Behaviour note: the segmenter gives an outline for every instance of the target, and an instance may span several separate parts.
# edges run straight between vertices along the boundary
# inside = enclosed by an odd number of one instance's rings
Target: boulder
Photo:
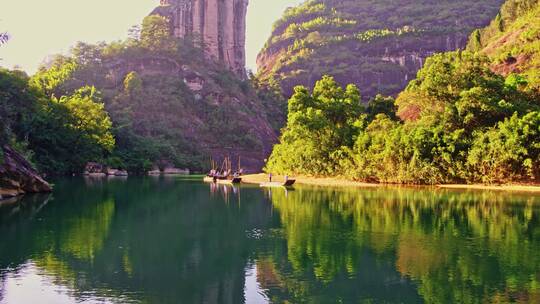
[[[16,196],[27,193],[51,192],[52,188],[50,184],[45,181],[25,158],[9,146],[6,145],[2,147],[3,153],[3,162],[0,166],[0,199],[3,199]]]
[[[128,172],[124,170],[109,168],[108,168],[106,173],[107,173],[108,176],[128,176]]]
[[[166,168],[163,170],[163,174],[166,175],[188,175],[190,174],[190,170],[188,169],[170,168]]]
[[[90,162],[86,164],[84,172],[84,175],[103,175],[105,172],[106,171],[104,165],[101,164],[96,162]]]
[[[158,169],[154,170],[148,171],[148,175],[161,175],[161,171]]]

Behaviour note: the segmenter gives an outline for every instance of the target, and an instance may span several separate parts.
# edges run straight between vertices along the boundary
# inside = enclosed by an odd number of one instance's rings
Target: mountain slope
[[[492,58],[494,62],[493,70],[501,74],[506,75],[513,73],[521,74],[527,78],[531,87],[538,89],[540,84],[540,1],[536,0],[509,0],[504,3],[499,13],[493,20],[490,25],[473,33],[468,44],[468,49],[474,51],[480,51]]]
[[[198,170],[209,164],[210,156],[217,160],[229,155],[234,160],[241,158],[243,167],[251,171],[260,170],[276,138],[275,132],[266,114],[269,110],[248,81],[241,80],[232,72],[217,62],[208,59],[200,48],[195,48],[190,41],[174,37],[168,33],[168,22],[161,17],[151,16],[146,19],[139,38],[111,44],[94,45],[80,44],[73,49],[70,57],[60,57],[47,69],[42,69],[33,78],[33,82],[42,87],[51,95],[60,96],[68,95],[82,86],[91,85],[103,94],[102,99],[113,122],[116,146],[109,160],[114,167],[126,167],[131,171],[146,171],[152,166],[173,166]]]
[[[425,58],[436,52],[448,51],[465,47],[469,35],[476,28],[485,26],[496,15],[502,0],[415,1],[409,0],[312,0],[294,8],[288,9],[280,20],[275,23],[273,32],[266,45],[258,57],[259,78],[263,81],[278,81],[285,95],[290,96],[294,86],[300,84],[312,87],[316,81],[326,74],[333,76],[340,84],[356,83],[365,97],[371,97],[378,93],[389,94],[396,94],[405,87],[409,80],[414,78],[418,70],[422,67]]]

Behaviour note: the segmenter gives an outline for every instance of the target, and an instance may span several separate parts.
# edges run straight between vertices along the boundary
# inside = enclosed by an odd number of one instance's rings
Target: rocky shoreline
[[[52,186],[44,180],[27,160],[10,146],[6,145],[2,147],[3,155],[3,162],[0,166],[0,200],[14,197],[28,193],[35,193],[52,192]]]

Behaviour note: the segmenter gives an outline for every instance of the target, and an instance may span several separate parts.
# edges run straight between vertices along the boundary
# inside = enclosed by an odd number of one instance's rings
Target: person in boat
[[[268,177],[269,175],[269,182],[272,182],[272,173],[269,173]]]
[[[285,183],[287,183],[289,179],[289,176],[287,175],[285,175],[284,180],[285,178]]]

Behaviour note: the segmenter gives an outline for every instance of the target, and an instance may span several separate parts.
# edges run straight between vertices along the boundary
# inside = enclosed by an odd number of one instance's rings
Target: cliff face
[[[275,23],[272,35],[258,57],[259,78],[263,81],[277,80],[286,96],[290,95],[295,85],[301,84],[310,87],[324,75],[330,75],[343,85],[354,83],[358,85],[364,97],[371,97],[378,93],[393,95],[401,91],[423,65],[425,59],[434,53],[454,50],[465,47],[469,34],[476,28],[484,26],[496,15],[502,0],[455,0],[451,1],[413,0],[313,0],[286,11],[282,19]]]
[[[193,37],[196,41],[198,38],[203,45],[207,55],[223,63],[230,69],[243,77],[245,76],[245,41],[246,19],[248,0],[161,0],[160,6],[151,13],[166,17],[170,20],[174,35],[178,38]]]
[[[176,53],[161,53],[149,50],[136,52],[128,47],[124,48],[120,53],[111,55],[106,46],[98,46],[95,53],[100,55],[90,64],[81,65],[62,86],[61,91],[72,92],[84,84],[95,86],[103,95],[103,101],[115,127],[119,130],[116,135],[118,155],[141,154],[127,159],[146,158],[153,164],[162,162],[170,163],[179,168],[200,169],[195,161],[201,160],[204,165],[209,165],[211,156],[214,160],[221,160],[228,155],[235,163],[240,157],[243,168],[251,172],[260,171],[277,138],[266,112],[263,102],[249,83],[240,79],[235,74],[213,60],[209,60],[193,46],[180,43]],[[126,83],[129,78],[139,79],[133,89],[126,89]]]
[[[20,195],[26,193],[49,192],[52,190],[51,186],[39,176],[28,161],[9,146],[0,147],[3,151],[3,162],[0,166],[0,200],[3,199]]]

